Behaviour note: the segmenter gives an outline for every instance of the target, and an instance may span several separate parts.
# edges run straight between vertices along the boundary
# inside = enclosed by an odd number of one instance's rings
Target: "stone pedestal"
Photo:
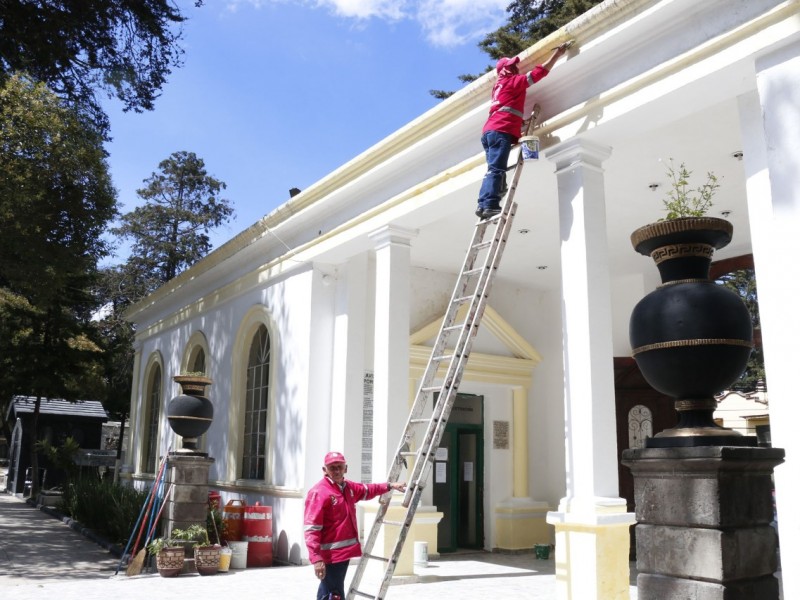
[[[708,447],[631,449],[623,452],[622,463],[633,472],[636,515],[637,584],[639,600],[674,600],[690,598],[701,600],[779,600],[779,586],[774,574],[777,569],[777,536],[770,524],[773,518],[772,475],[774,467],[784,461],[783,449],[719,446]]]
[[[173,529],[178,528],[184,529],[193,524],[200,524],[205,526],[208,513],[208,475],[210,467],[215,461],[207,456],[184,454],[176,454],[168,455],[167,464],[167,485],[172,484],[172,490],[167,500],[164,517],[164,537],[170,537]]]

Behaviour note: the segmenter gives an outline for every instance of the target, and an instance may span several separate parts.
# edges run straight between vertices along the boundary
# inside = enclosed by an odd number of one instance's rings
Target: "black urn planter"
[[[714,250],[726,246],[732,238],[732,224],[722,219],[703,217],[688,217],[654,223],[636,230],[630,237],[636,252],[654,258],[663,284],[642,299],[632,311],[629,333],[633,354],[642,374],[651,386],[663,394],[675,398],[675,407],[680,416],[678,425],[646,441],[649,447],[717,445],[755,445],[755,439],[715,424],[712,417],[718,403],[714,397],[739,377],[744,370],[753,346],[752,322],[746,306],[736,294],[709,279],[709,269]]]
[[[183,393],[170,400],[167,412],[168,421],[174,432],[183,438],[183,451],[190,453],[197,453],[197,438],[207,431],[213,419],[213,404],[205,395],[205,388],[212,383],[212,379],[202,376],[179,375],[173,378],[181,387]]]

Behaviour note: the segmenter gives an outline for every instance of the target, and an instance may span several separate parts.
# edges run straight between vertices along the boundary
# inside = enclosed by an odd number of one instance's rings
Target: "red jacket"
[[[305,501],[304,534],[310,562],[323,561],[327,564],[342,562],[362,555],[359,539],[355,504],[360,501],[371,499],[390,490],[389,483],[365,484],[345,480],[343,491],[329,477],[324,477],[309,491]]]
[[[541,65],[538,65],[526,75],[520,74],[498,77],[492,91],[492,100],[489,111],[489,116],[483,129],[484,133],[489,130],[502,132],[512,135],[515,143],[520,134],[524,118],[524,106],[526,98],[526,91],[528,87],[548,75],[549,71]]]

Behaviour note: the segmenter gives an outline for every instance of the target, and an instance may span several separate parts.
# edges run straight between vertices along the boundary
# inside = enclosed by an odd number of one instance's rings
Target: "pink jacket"
[[[526,98],[526,91],[528,87],[548,75],[549,71],[541,65],[537,65],[533,70],[526,74],[518,74],[498,77],[492,92],[492,100],[489,111],[489,116],[483,128],[484,133],[489,130],[503,132],[513,136],[515,143],[519,136],[524,118],[523,110]]]
[[[390,488],[388,483],[364,484],[346,480],[343,491],[326,476],[309,491],[305,501],[304,530],[305,540],[309,555],[309,559],[312,563],[322,560],[327,564],[342,562],[351,558],[358,557],[362,554],[358,534],[355,504],[360,501],[367,500],[388,492]]]

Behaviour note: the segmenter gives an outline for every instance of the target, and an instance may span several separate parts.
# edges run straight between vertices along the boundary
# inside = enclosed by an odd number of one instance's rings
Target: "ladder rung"
[[[431,360],[438,361],[448,360],[453,358],[456,354],[443,354],[445,355],[440,355],[432,358]]]
[[[351,589],[352,593],[356,594],[355,595],[374,600],[376,596],[370,594],[364,593],[356,589]]]
[[[480,267],[478,268],[474,268],[463,272],[463,274],[469,276],[480,273],[484,270],[484,267]]]
[[[462,328],[464,324],[460,323],[461,324],[457,324],[449,326],[444,328],[443,331],[449,331],[458,330]]]
[[[426,393],[439,390],[441,386],[436,385],[438,386],[432,386],[422,387],[421,391]]]
[[[405,522],[401,521],[397,521],[385,520],[382,522],[386,525],[389,525],[401,527],[405,525]]]
[[[388,563],[390,559],[388,558],[383,557],[366,553],[361,556],[370,560],[378,560],[383,562]]]
[[[411,419],[409,420],[410,424],[424,424],[428,423],[430,419],[426,418],[414,418],[416,419]]]
[[[485,241],[471,246],[471,248],[476,249],[481,249],[486,248],[491,246],[493,242],[493,240],[489,240],[491,241]]]
[[[400,455],[403,456],[411,457],[416,455],[416,452],[412,451],[402,451],[401,450]],[[426,420],[425,420],[426,422],[428,421]]]

